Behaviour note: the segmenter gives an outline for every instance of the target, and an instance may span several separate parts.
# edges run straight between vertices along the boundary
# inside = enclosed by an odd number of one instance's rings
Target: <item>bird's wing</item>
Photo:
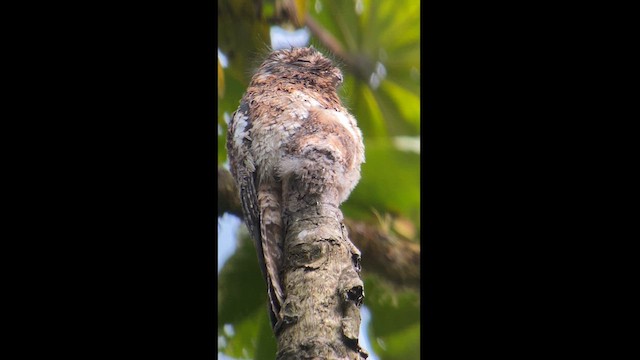
[[[258,182],[258,175],[257,166],[250,151],[251,147],[251,122],[247,104],[243,102],[233,115],[229,127],[227,142],[228,154],[230,161],[231,172],[237,183],[245,222],[255,246],[257,253],[259,266],[266,281],[270,305],[269,310],[272,327],[276,324],[283,298],[278,272],[278,268],[282,253],[280,241],[281,231],[279,225],[280,217],[278,200],[274,205],[271,188],[262,187],[260,201],[256,189]],[[264,222],[260,221],[265,216],[271,220]]]

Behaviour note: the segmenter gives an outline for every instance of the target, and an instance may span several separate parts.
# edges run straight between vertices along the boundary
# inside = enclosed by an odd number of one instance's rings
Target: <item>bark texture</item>
[[[360,274],[360,252],[349,240],[342,213],[336,205],[319,201],[324,199],[306,196],[297,200],[297,194],[292,192],[288,203],[285,244],[285,259],[283,281],[287,295],[281,311],[282,317],[275,329],[279,349],[277,355],[277,360],[306,359],[366,359],[368,355],[359,345],[360,308],[364,297],[364,289]]]

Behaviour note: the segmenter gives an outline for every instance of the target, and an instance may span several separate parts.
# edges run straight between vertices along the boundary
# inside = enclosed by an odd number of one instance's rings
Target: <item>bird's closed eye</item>
[[[311,61],[303,59],[297,59],[297,60],[293,62],[293,64],[298,65],[303,65],[311,63]]]

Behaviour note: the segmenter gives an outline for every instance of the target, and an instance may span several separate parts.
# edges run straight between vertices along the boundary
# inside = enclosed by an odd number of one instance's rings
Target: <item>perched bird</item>
[[[270,53],[254,75],[228,127],[227,146],[231,171],[239,190],[245,221],[257,250],[259,263],[267,284],[272,326],[281,318],[280,310],[286,296],[282,284],[283,252],[288,213],[295,211],[306,200],[337,206],[346,200],[360,178],[360,167],[364,160],[364,147],[361,133],[354,118],[341,103],[337,90],[343,79],[342,72],[316,49],[309,47],[278,50]]]

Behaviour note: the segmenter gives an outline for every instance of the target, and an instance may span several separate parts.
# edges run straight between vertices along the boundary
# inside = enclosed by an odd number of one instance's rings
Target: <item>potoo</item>
[[[261,268],[267,284],[272,326],[282,319],[281,309],[286,297],[282,276],[285,237],[289,215],[306,203],[322,203],[336,208],[346,200],[360,178],[360,167],[364,160],[364,149],[361,133],[354,118],[341,103],[337,90],[343,79],[342,72],[318,51],[311,47],[279,50],[272,52],[262,64],[252,78],[250,84],[229,124],[227,142],[231,171],[239,190],[245,221],[256,247]]]

